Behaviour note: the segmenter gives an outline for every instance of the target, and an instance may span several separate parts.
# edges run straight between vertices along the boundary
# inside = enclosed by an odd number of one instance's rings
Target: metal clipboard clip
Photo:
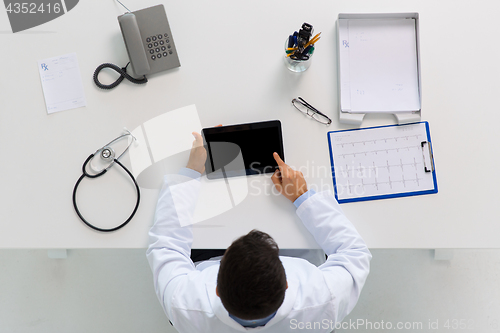
[[[424,162],[424,168],[425,172],[434,172],[435,168],[434,167],[434,161],[430,143],[427,141],[422,141],[421,144]],[[425,146],[427,146],[427,149],[425,149]],[[428,167],[430,164],[430,170]]]

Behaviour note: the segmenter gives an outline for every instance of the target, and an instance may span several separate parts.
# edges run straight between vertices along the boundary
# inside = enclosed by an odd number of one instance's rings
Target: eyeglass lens
[[[323,123],[324,124],[328,124],[330,123],[330,119],[320,114],[315,112],[312,116],[312,118],[313,118],[319,122]]]
[[[311,117],[315,120],[319,122],[324,124],[328,124],[330,123],[330,119],[322,115],[311,109],[300,101],[294,100],[293,103],[296,108],[303,113]]]

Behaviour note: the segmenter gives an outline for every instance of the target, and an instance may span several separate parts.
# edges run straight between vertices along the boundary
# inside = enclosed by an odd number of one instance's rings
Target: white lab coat
[[[154,224],[149,233],[150,244],[146,254],[153,273],[155,290],[166,315],[180,333],[211,332],[221,333],[253,331],[274,332],[332,332],[336,322],[340,321],[354,308],[369,272],[369,263],[371,255],[366,245],[354,227],[347,219],[333,196],[325,192],[315,194],[303,202],[296,212],[306,227],[328,256],[328,260],[318,268],[302,258],[280,257],[286,272],[288,286],[283,303],[275,316],[265,326],[254,328],[245,328],[229,317],[215,291],[219,265],[219,261],[206,261],[196,267],[190,259],[190,252],[193,239],[193,232],[190,226],[181,227],[178,221],[192,218],[201,182],[182,175],[167,175],[157,204]]]

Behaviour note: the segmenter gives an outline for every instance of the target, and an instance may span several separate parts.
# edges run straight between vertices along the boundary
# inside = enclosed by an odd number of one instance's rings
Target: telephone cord
[[[119,85],[123,80],[125,78],[133,83],[138,84],[144,84],[148,81],[145,75],[142,79],[137,79],[129,75],[126,71],[130,61],[125,67],[121,68],[116,65],[110,63],[106,63],[102,64],[96,68],[93,77],[95,83],[99,88],[104,89],[108,89],[106,90],[112,89]],[[110,68],[114,70],[120,74],[120,77],[114,82],[108,85],[103,84],[98,80],[98,76],[100,71],[105,68]]]

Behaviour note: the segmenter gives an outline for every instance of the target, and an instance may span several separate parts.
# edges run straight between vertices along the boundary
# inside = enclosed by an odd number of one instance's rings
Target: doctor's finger
[[[279,166],[286,166],[286,165],[282,159],[280,157],[278,153],[274,152],[273,155],[273,156],[275,160]]]
[[[196,132],[192,132],[192,134],[195,138],[195,141],[193,143],[193,147],[198,147],[203,145],[203,139],[201,135],[200,134]]]
[[[283,162],[283,161],[277,153],[273,153],[273,157],[274,157],[277,163],[281,174],[281,178],[285,177],[286,178],[289,176],[290,168],[287,164]]]
[[[277,190],[281,192],[282,187],[282,183],[281,178],[279,175],[279,170],[276,170],[274,174],[271,177],[271,179],[275,186]]]

